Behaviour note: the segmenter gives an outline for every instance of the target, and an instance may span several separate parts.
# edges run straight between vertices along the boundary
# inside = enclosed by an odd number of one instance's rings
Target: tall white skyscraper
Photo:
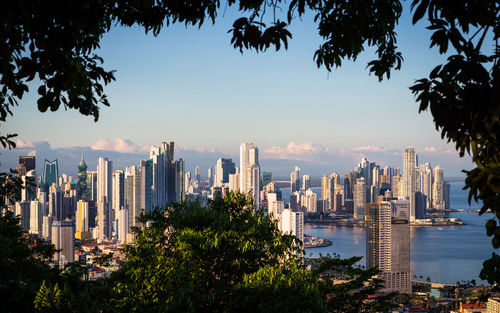
[[[310,188],[311,186],[310,180],[310,176],[308,175],[303,175],[302,184],[302,189],[304,192]]]
[[[118,217],[118,211],[124,206],[125,186],[125,179],[124,172],[120,170],[116,170],[118,171],[113,171],[112,184],[112,203],[111,207],[113,208],[112,215],[112,219],[114,223]],[[117,237],[117,229],[114,229],[115,235]]]
[[[366,195],[366,183],[365,179],[362,177],[358,179],[357,179],[353,189],[354,210],[353,215],[354,219],[362,220],[365,219],[365,215]]]
[[[260,203],[260,167],[259,163],[258,150],[257,146],[253,143],[242,143],[240,146],[240,192],[245,194],[250,193],[254,199],[256,207],[259,207]]]
[[[112,214],[113,210],[112,203],[112,162],[105,158],[100,157],[98,161],[97,172],[97,188],[98,218],[98,239],[102,240],[111,238],[111,234],[113,218]]]
[[[434,178],[432,189],[432,204],[433,208],[438,209],[445,209],[445,206],[443,194],[443,171],[439,164],[433,170],[433,180]]]
[[[408,198],[410,201],[410,219],[411,221],[415,219],[415,197],[417,177],[416,176],[416,168],[418,164],[416,151],[414,147],[407,147],[403,152],[403,196]]]

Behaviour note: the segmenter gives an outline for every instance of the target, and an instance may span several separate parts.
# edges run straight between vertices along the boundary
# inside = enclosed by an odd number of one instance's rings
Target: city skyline
[[[351,149],[328,147],[312,143],[291,143],[284,147],[273,146],[265,147],[258,143],[260,156],[261,167],[274,173],[276,177],[285,178],[290,176],[289,168],[299,166],[304,174],[311,175],[314,180],[330,171],[344,172],[350,170],[352,165],[365,157],[369,160],[377,161],[380,165],[392,165],[402,167],[401,152],[407,145],[400,147],[393,148],[371,145],[355,147]],[[78,163],[83,152],[87,164],[89,168],[97,166],[98,157],[106,157],[115,162],[116,169],[125,169],[125,165],[139,165],[140,160],[146,158],[149,154],[151,145],[140,147],[129,141],[115,140],[117,141],[101,142],[92,146],[84,147],[54,148],[47,142],[21,142],[16,149],[3,151],[0,163],[0,169],[5,171],[17,166],[19,156],[35,151],[37,155],[37,168],[42,169],[44,159],[52,160],[59,159],[60,172],[76,175]],[[414,146],[423,161],[436,165],[440,164],[445,171],[447,178],[458,178],[465,177],[461,170],[473,168],[469,157],[460,158],[453,149],[439,149],[435,147],[422,147]],[[218,158],[231,158],[239,167],[239,156],[238,145],[234,148],[234,152],[221,152],[213,148],[203,149],[196,149],[186,148],[181,142],[177,147],[178,155],[186,161],[186,171],[194,172],[196,166],[201,166],[201,176],[205,177],[209,166],[214,166]]]

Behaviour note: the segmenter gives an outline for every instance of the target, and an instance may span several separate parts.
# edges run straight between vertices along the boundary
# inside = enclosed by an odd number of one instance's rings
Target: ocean
[[[475,279],[479,283],[487,284],[478,278],[484,261],[489,258],[494,250],[491,244],[491,237],[487,237],[484,225],[488,219],[494,216],[490,213],[486,213],[481,216],[476,212],[457,212],[448,214],[448,216],[462,219],[466,225],[460,226],[452,226],[412,227],[410,249],[411,268],[414,275],[425,280],[428,276],[433,282],[448,283],[454,283],[458,281]],[[366,246],[365,235],[365,229],[361,227],[350,227],[306,224],[304,230],[305,234],[329,239],[334,245],[327,247],[306,249],[306,255],[316,256],[336,253],[345,258],[356,256],[362,256],[361,265],[365,265]],[[464,183],[456,182],[450,182],[450,200],[452,209],[478,209],[482,206],[478,203],[473,203],[469,206],[467,201],[468,191],[462,190]],[[283,198],[288,199],[290,191],[283,188]],[[320,188],[314,187],[315,191],[320,195]]]

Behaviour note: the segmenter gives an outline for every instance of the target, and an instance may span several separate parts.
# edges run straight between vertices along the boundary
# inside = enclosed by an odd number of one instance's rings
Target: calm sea
[[[480,216],[476,212],[450,213],[450,217],[460,218],[468,225],[463,226],[427,227],[411,227],[411,268],[414,275],[422,276],[424,280],[429,276],[433,282],[454,283],[458,281],[475,279],[480,284],[479,275],[484,260],[490,257],[493,250],[491,243],[491,237],[486,236],[484,224],[493,215],[487,214]],[[360,263],[365,266],[365,228],[353,227],[315,225],[306,224],[305,229],[306,234],[329,239],[334,244],[329,247],[306,249],[306,254],[316,256],[320,253],[324,255],[336,253],[345,258],[356,256],[364,256]],[[455,209],[479,209],[481,204],[473,203],[470,207],[467,201],[468,192],[461,189],[464,183],[452,182],[450,186],[450,195],[451,207]],[[289,190],[282,189],[284,199],[289,199]],[[320,188],[313,188],[317,192],[320,196]]]

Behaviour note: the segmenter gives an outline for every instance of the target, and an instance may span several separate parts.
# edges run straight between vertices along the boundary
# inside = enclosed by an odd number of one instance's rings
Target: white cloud
[[[31,141],[28,141],[18,140],[16,142],[16,147],[21,148],[32,148],[36,145]]]
[[[274,146],[264,149],[263,154],[263,158],[278,159],[307,160],[310,160],[311,156],[315,156],[319,154],[328,154],[329,152],[328,148],[326,148],[318,143],[308,142],[300,144],[302,143],[289,142],[286,147]]]
[[[111,140],[100,140],[90,145],[92,150],[100,150],[113,151],[123,153],[142,153],[146,152],[149,148],[149,146],[139,147],[134,144],[130,140],[122,139],[118,139]]]
[[[385,152],[389,151],[389,149],[385,147],[383,147],[372,145],[364,145],[366,146],[361,146],[353,148],[352,150],[358,152]]]

